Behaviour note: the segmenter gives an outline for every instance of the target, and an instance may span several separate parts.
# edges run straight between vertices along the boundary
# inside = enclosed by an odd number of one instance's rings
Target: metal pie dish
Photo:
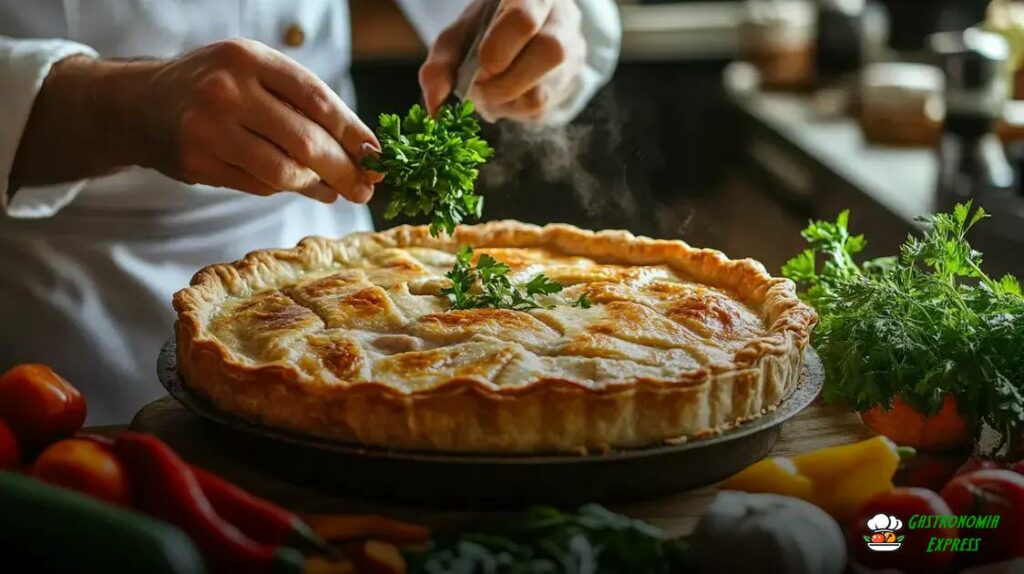
[[[281,429],[225,412],[185,383],[177,369],[177,344],[172,337],[160,351],[157,368],[160,382],[174,399],[208,423],[209,435],[228,456],[237,456],[248,464],[297,484],[340,495],[443,508],[514,509],[540,503],[564,505],[652,498],[712,484],[765,457],[778,439],[781,425],[815,401],[824,383],[824,372],[816,351],[806,348],[799,382],[786,399],[759,417],[714,435],[643,447],[584,453],[492,454],[398,450],[340,442]]]

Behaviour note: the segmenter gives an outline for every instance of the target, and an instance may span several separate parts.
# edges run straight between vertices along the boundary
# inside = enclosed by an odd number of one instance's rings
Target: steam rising
[[[618,217],[629,219],[637,214],[637,201],[627,180],[627,168],[622,156],[622,130],[625,120],[621,108],[612,97],[600,97],[594,100],[591,121],[555,127],[532,125],[513,122],[500,122],[496,142],[491,143],[500,153],[500,161],[492,161],[482,170],[481,179],[487,187],[498,187],[506,185],[517,179],[523,167],[535,164],[546,182],[566,184],[571,188],[577,202],[590,217],[613,213]],[[616,158],[615,165],[586,166],[587,157]],[[600,173],[596,173],[595,167],[600,167]],[[563,198],[550,198],[557,202]]]

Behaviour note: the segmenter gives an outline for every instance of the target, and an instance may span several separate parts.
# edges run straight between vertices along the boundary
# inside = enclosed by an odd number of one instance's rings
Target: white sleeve
[[[431,46],[441,32],[456,20],[470,3],[473,0],[398,0],[397,2],[407,19],[427,46]]]
[[[577,79],[575,93],[555,109],[551,111],[544,121],[551,125],[562,125],[572,121],[583,109],[598,90],[609,81],[617,65],[619,56],[622,32],[618,10],[614,0],[575,0],[582,13],[582,31],[587,44],[587,50],[585,63]]]
[[[0,36],[0,107],[3,111],[0,115],[0,210],[13,218],[42,218],[51,216],[71,201],[86,182],[82,181],[48,186],[19,188],[12,198],[9,193],[9,177],[20,141],[36,97],[53,64],[71,55],[82,54],[97,57],[96,52],[87,46],[66,40],[23,40]],[[61,161],[56,156],[53,161]]]
[[[551,112],[545,119],[545,123],[557,125],[570,122],[586,105],[594,94],[609,80],[617,65],[621,40],[621,25],[618,11],[614,0],[575,0],[582,14],[582,31],[587,43],[586,61],[576,81],[576,89],[573,95]],[[431,45],[441,31],[456,20],[471,0],[398,0],[400,6],[415,29],[427,45]]]

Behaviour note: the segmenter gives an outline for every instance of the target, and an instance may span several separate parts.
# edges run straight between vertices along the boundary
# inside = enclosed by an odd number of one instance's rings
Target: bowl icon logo
[[[869,548],[874,551],[885,552],[894,551],[900,548],[904,539],[903,535],[896,536],[896,531],[900,530],[903,526],[903,522],[894,516],[882,514],[878,514],[867,521],[867,526],[872,532],[871,536],[865,535],[863,537]]]

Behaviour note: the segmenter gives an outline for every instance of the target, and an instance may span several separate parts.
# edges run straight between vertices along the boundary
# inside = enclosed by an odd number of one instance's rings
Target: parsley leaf
[[[819,309],[820,321],[813,338],[826,369],[825,399],[846,403],[858,411],[880,405],[887,409],[894,397],[899,397],[926,415],[936,412],[948,393],[956,397],[959,411],[979,433],[983,422],[1002,433],[1006,439],[1024,430],[1024,306],[1020,284],[1015,277],[990,278],[981,268],[982,256],[966,240],[967,233],[988,215],[981,208],[973,210],[970,202],[956,206],[952,213],[938,213],[920,220],[927,227],[923,235],[908,237],[897,256],[873,260],[858,266],[851,257],[866,245],[862,237],[849,235],[846,211],[834,222],[814,222],[802,233],[812,246],[792,259],[783,268],[783,274],[798,283],[801,297]]]
[[[592,302],[586,293],[584,293],[574,302],[572,303],[572,307],[575,307],[584,309],[588,309],[592,306]]]
[[[411,573],[463,572],[467,573],[486,572],[501,574],[593,572],[602,573],[622,572],[656,574],[692,572],[696,569],[686,541],[670,539],[663,531],[647,523],[614,513],[596,504],[589,504],[570,514],[546,507],[533,507],[525,515],[509,517],[500,524],[481,524],[471,531],[454,536],[434,537],[425,550],[409,553]]]
[[[473,115],[473,105],[469,100],[459,105],[442,107],[432,119],[420,105],[413,105],[403,120],[396,114],[381,114],[376,132],[382,148],[379,157],[368,156],[362,161],[365,167],[384,174],[384,182],[393,193],[383,216],[390,220],[402,213],[408,216],[431,215],[430,233],[436,237],[443,231],[449,234],[467,216],[481,217],[484,197],[474,193],[474,184],[478,174],[477,166],[484,163],[493,153],[492,148],[477,135],[480,128]]]
[[[508,277],[509,267],[486,253],[478,258],[475,268],[472,264],[473,250],[468,246],[462,246],[457,254],[455,266],[445,276],[451,281],[451,285],[442,289],[442,294],[448,297],[453,309],[491,308],[520,310],[524,311],[543,307],[534,300],[537,295],[553,294],[562,291],[562,285],[541,274],[534,276],[522,289],[512,284]],[[475,285],[479,285],[479,290],[474,290]]]

